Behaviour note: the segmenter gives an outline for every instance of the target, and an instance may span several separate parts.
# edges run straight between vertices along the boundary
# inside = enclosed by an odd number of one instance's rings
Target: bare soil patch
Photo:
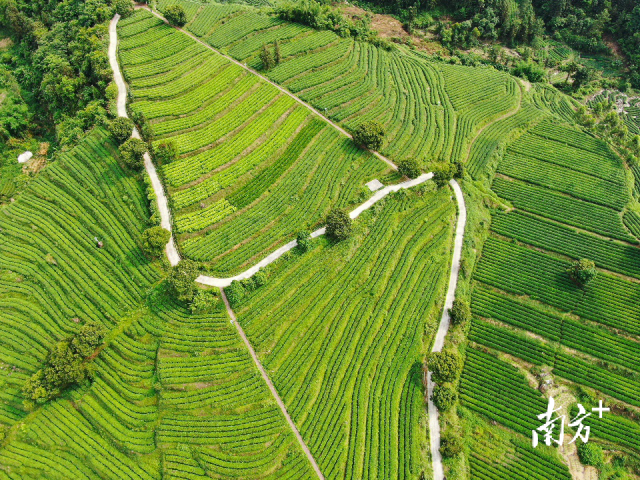
[[[2,49],[10,47],[13,43],[11,39],[7,37],[7,38],[0,39],[0,49]]]
[[[438,43],[429,41],[416,35],[409,35],[399,20],[389,15],[377,14],[373,14],[357,6],[349,5],[342,8],[342,13],[352,19],[359,19],[368,16],[372,18],[371,29],[377,32],[381,38],[390,39],[399,39],[405,42],[410,41],[412,45],[421,50],[426,50],[432,53],[442,49]]]

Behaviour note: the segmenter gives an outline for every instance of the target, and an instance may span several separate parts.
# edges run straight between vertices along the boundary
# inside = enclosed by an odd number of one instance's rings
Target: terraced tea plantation
[[[41,174],[12,206],[6,207],[0,217],[0,286],[2,313],[0,428],[5,436],[0,453],[0,478],[52,478],[95,479],[157,479],[162,471],[170,478],[203,478],[212,474],[220,478],[311,478],[312,470],[220,303],[215,314],[195,315],[174,301],[163,285],[157,285],[161,272],[149,263],[137,246],[148,217],[146,199],[137,182],[123,172],[113,155],[117,150],[102,131],[95,131],[88,139]],[[28,416],[23,407],[22,385],[41,365],[51,346],[91,319],[110,329],[105,345],[97,354],[92,382],[72,390],[68,395],[39,407]],[[31,472],[26,476],[15,477],[12,472]],[[96,238],[105,245],[98,249]]]
[[[258,290],[235,308],[238,318],[263,362],[326,478],[418,478],[421,472],[428,469],[421,362],[422,354],[439,320],[439,307],[447,282],[454,206],[443,191],[436,194],[397,194],[375,212],[360,220],[366,224],[353,240],[344,245],[331,245],[322,240],[312,251],[278,266],[271,276],[270,284]]]
[[[584,468],[573,448],[531,447],[531,435],[551,396],[593,407],[603,400],[611,414],[589,419],[591,438],[614,468],[640,472],[640,209],[640,169],[624,162],[610,145],[576,125],[577,102],[544,83],[530,84],[494,68],[457,66],[397,43],[391,49],[282,20],[264,0],[224,4],[178,0],[160,0],[151,6],[161,11],[175,4],[183,6],[187,22],[183,29],[173,28],[145,7],[112,23],[112,50],[115,85],[148,143],[159,177],[153,192],[154,165],[133,172],[106,129],[95,126],[75,148],[57,155],[23,187],[13,183],[0,210],[0,480],[79,479],[201,480],[206,479],[443,480],[435,452],[443,453],[446,479],[597,479],[596,471]],[[334,206],[350,211],[375,195],[365,184],[376,179],[386,186],[405,180],[389,163],[415,158],[424,172],[447,161],[464,167],[454,181],[412,183],[365,209],[342,240],[323,235],[291,243],[298,233],[322,227]],[[427,410],[427,370],[445,332],[445,350],[460,353],[460,372],[451,383],[453,407],[439,411],[442,442],[430,429],[436,412]],[[72,364],[86,374],[54,394],[24,387],[64,370],[75,340],[86,324],[105,327],[101,343]],[[165,190],[179,259],[152,256],[147,230],[153,224]],[[382,122],[386,133],[379,154],[360,147],[346,134],[368,119]],[[191,281],[202,274],[222,282],[249,269],[289,242],[291,249],[253,276],[221,290]],[[457,298],[469,301],[470,318],[460,324],[442,310],[457,281]],[[578,259],[593,260],[597,274],[590,283],[577,285],[568,269]],[[280,62],[264,70],[260,52],[279,42]],[[560,46],[552,54],[564,59]]]
[[[374,119],[385,125],[389,139],[381,148],[382,153],[397,161],[414,157],[424,164],[439,158],[464,159],[471,140],[478,129],[506,113],[517,108],[521,95],[517,82],[511,76],[492,70],[467,68],[453,65],[426,63],[421,54],[405,50],[389,52],[368,43],[340,37],[333,32],[319,31],[283,21],[275,16],[269,16],[247,7],[209,3],[202,6],[185,28],[208,44],[255,69],[263,67],[259,55],[263,45],[271,45],[277,38],[282,59],[279,65],[264,74],[350,130],[363,121]],[[179,0],[177,4],[185,5],[190,2]]]
[[[466,407],[525,436],[536,427],[532,413],[546,411],[546,399],[529,385],[522,373],[537,366],[550,369],[559,382],[568,381],[590,389],[608,404],[626,405],[625,410],[640,406],[637,395],[640,387],[637,357],[640,352],[640,312],[637,307],[640,296],[640,254],[634,211],[623,212],[632,200],[629,177],[621,161],[606,144],[539,111],[534,126],[509,145],[498,165],[492,189],[513,206],[507,212],[494,212],[489,236],[482,248],[482,255],[473,277],[472,310],[474,317],[461,385],[461,403]],[[596,431],[594,440],[612,449],[629,448],[637,455],[639,446],[629,447],[629,441],[615,439],[611,431],[624,429],[629,416],[618,416],[607,419],[607,427],[599,426],[597,417],[592,423]],[[571,262],[583,258],[593,259],[598,270],[596,278],[583,289],[574,283],[566,272]],[[504,478],[500,464],[481,462],[481,442],[472,443],[471,476],[481,478]],[[510,387],[498,388],[509,369]],[[534,452],[524,446],[520,455],[527,456]],[[491,140],[479,139],[490,152]],[[502,359],[483,353],[488,350]],[[507,362],[520,367],[519,372]],[[557,478],[550,474],[541,478]]]
[[[132,109],[143,114],[152,126],[156,145],[169,141],[175,142],[180,158],[161,167],[173,208],[178,241],[184,255],[195,260],[210,262],[213,275],[228,276],[245,269],[263,257],[276,244],[284,241],[298,231],[319,224],[332,206],[345,206],[356,202],[365,183],[389,170],[383,162],[354,146],[352,142],[312,115],[310,111],[276,88],[170,27],[146,11],[139,11],[120,25],[120,58],[134,98]]]

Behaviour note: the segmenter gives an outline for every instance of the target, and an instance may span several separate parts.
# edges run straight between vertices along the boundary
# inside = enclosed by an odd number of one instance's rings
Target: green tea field
[[[77,38],[54,42],[51,12],[12,0],[0,6],[0,33],[10,25],[1,67],[14,69],[17,81],[47,86],[26,95],[35,126],[19,141],[8,141],[0,170],[0,480],[640,480],[640,168],[635,105],[594,114],[607,100],[631,102],[634,96],[579,88],[581,65],[567,63],[576,50],[555,39],[546,44],[550,67],[537,78],[516,75],[537,48],[513,37],[505,64],[476,60],[498,45],[470,28],[475,44],[465,51],[434,42],[451,22],[455,32],[477,24],[480,17],[455,24],[471,6],[437,6],[428,19],[419,2],[407,17],[383,9],[382,2],[249,1],[159,0],[145,4],[60,1],[54,8]],[[564,442],[536,441],[552,398],[565,425]],[[53,115],[39,102],[53,91],[78,99],[77,108]],[[40,148],[38,168],[24,167],[13,159],[25,145]],[[95,49],[78,70],[70,58],[88,43]],[[29,76],[24,57],[59,74]],[[513,20],[540,2],[508,2]],[[369,26],[406,30],[404,40]],[[587,443],[578,439],[580,416],[590,435]],[[309,9],[293,22],[285,9]],[[93,9],[96,20],[94,25],[80,13]],[[415,35],[413,22],[428,25]]]

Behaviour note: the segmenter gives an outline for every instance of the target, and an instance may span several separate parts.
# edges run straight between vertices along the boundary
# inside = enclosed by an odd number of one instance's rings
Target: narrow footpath
[[[251,277],[261,268],[270,264],[298,245],[295,240],[275,251],[258,263],[240,274],[230,278],[219,278],[207,276],[200,276],[195,280],[199,283],[220,288],[222,297],[231,320],[250,353],[254,362],[311,464],[320,479],[324,480],[323,474],[286,409],[285,405],[263,367],[230,306],[223,289],[231,284],[232,280],[240,280]],[[451,179],[450,184],[454,191],[459,210],[456,225],[453,255],[447,296],[432,352],[440,352],[450,325],[449,312],[455,297],[467,215],[463,193],[456,179]],[[427,378],[429,428],[431,453],[435,480],[445,480],[440,452],[440,429],[437,409],[430,399],[433,389],[430,371]],[[110,63],[118,90],[117,101],[117,116],[127,117],[126,104],[127,89],[117,61],[117,24],[120,17],[117,13],[109,24],[110,41],[108,53]],[[172,231],[171,216],[165,192],[154,165],[147,151],[144,156],[145,169],[150,178],[157,199],[162,228]],[[247,66],[220,52],[183,29],[174,27],[189,37],[274,86],[307,108],[344,135],[351,138],[349,133],[293,94]],[[433,173],[426,173],[415,179],[384,187],[350,213],[350,217],[354,219],[390,193],[422,184],[433,177]],[[165,249],[169,262],[173,266],[181,262],[173,234]],[[374,151],[374,155],[396,171],[397,166],[384,156]],[[325,228],[320,228],[311,234],[312,239],[325,234]],[[166,19],[156,12],[145,6],[137,6],[146,9],[167,23]],[[135,128],[131,137],[140,138],[139,132]]]

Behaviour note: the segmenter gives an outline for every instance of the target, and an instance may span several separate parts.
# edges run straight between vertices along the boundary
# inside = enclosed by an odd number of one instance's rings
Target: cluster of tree
[[[240,281],[234,280],[229,287],[226,287],[224,291],[231,306],[236,306],[246,295],[267,284],[268,278],[267,272],[263,269],[261,269],[251,277]]]
[[[132,10],[132,2],[123,0],[63,0],[59,1],[39,0],[0,0],[0,25],[10,31],[16,44],[10,55],[3,56],[2,60],[15,75],[23,91],[31,94],[27,100],[33,109],[33,120],[46,134],[55,127],[56,138],[61,146],[70,146],[96,124],[106,120],[106,88],[111,79],[111,72],[106,51],[108,36],[107,22],[116,11],[126,15]]]
[[[333,7],[330,0],[301,0],[286,2],[278,5],[276,10],[279,16],[285,20],[300,23],[318,29],[331,30],[343,37],[352,37],[372,43],[388,50],[392,48],[391,43],[379,37],[376,31],[371,30],[371,17],[367,16],[354,20],[344,16],[337,7]]]
[[[453,22],[440,22],[437,27],[443,43],[452,48],[471,48],[481,40],[501,40],[510,44],[536,44],[536,39],[546,32],[555,39],[566,43],[577,50],[589,53],[608,53],[609,48],[603,39],[608,34],[619,44],[628,58],[631,85],[640,89],[640,4],[634,0],[419,0],[372,0],[372,2],[407,19],[410,26],[417,15],[417,11],[437,8],[452,13]]]
[[[480,39],[491,40],[501,39],[511,44],[520,43],[529,43],[544,32],[544,22],[537,17],[531,0],[524,0],[520,2],[513,0],[456,0],[442,5],[454,10],[457,21],[452,23],[446,22],[439,22],[437,30],[445,46],[469,48],[477,44]]]
[[[440,412],[445,412],[451,409],[456,403],[458,395],[456,386],[460,376],[463,362],[459,354],[455,351],[445,351],[430,354],[427,361],[427,368],[431,373],[434,384],[431,400]],[[465,325],[471,320],[471,313],[468,301],[457,297],[449,311],[451,323],[455,325]],[[443,437],[441,444],[441,453],[446,459],[455,456],[462,450],[462,444],[455,434],[449,433]]]
[[[269,70],[273,68],[281,63],[281,53],[279,44],[277,40],[276,40],[273,47],[273,51],[270,50],[268,46],[265,43],[260,54],[260,58],[262,65],[263,70]]]
[[[20,137],[26,131],[30,118],[30,114],[29,109],[21,94],[20,89],[16,80],[9,70],[0,65],[0,97],[3,101],[0,101],[0,141],[5,142],[12,137]]]
[[[615,145],[616,149],[630,166],[636,166],[640,164],[640,135],[636,135],[629,134],[628,128],[625,124],[622,117],[617,111],[614,102],[608,101],[596,102],[589,111],[585,106],[581,106],[576,113],[576,118],[578,122],[587,129],[611,143]]]
[[[192,313],[211,313],[219,306],[219,298],[212,292],[198,288],[195,282],[196,278],[200,275],[199,266],[197,263],[191,260],[186,259],[181,261],[176,265],[171,267],[167,281],[173,293],[177,299],[187,304]],[[168,231],[158,227],[154,227],[155,235],[159,237],[155,243],[157,253],[160,249],[160,255],[170,235]],[[165,234],[156,229],[164,230]]]
[[[102,343],[106,334],[106,330],[102,325],[88,321],[75,335],[57,343],[49,353],[47,357],[45,366],[39,370],[28,379],[23,387],[26,406],[32,408],[60,395],[66,388],[83,382],[87,379],[91,372],[90,358]]]
[[[452,163],[446,163],[442,162],[433,168],[433,179],[437,187],[441,188],[449,183],[450,180],[454,178],[459,179],[463,177],[464,173],[464,164],[458,160]]]

